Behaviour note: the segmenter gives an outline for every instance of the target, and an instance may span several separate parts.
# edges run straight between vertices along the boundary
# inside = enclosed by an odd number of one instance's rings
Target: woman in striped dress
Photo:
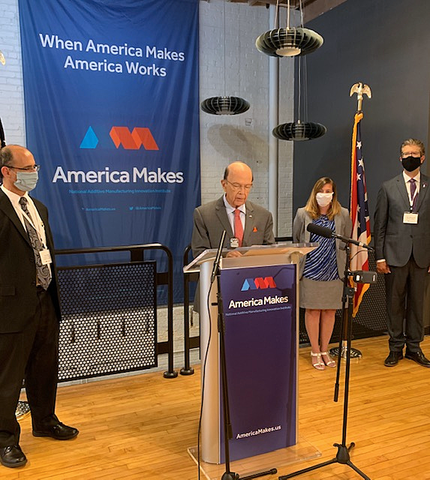
[[[341,308],[342,302],[343,281],[346,258],[342,241],[332,238],[325,238],[307,231],[307,226],[311,223],[328,228],[345,237],[350,237],[351,231],[351,222],[348,211],[341,206],[337,198],[336,186],[333,180],[327,177],[323,177],[316,182],[305,207],[298,209],[293,224],[293,236],[294,242],[318,242],[320,246],[306,256],[300,266],[300,307],[305,309],[305,324],[311,346],[311,358],[313,367],[319,370],[323,370],[327,367],[335,367],[335,363],[328,353],[328,347],[334,326],[336,309]]]

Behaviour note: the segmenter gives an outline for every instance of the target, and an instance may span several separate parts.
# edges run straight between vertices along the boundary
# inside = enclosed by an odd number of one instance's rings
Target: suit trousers
[[[389,266],[391,273],[385,275],[386,287],[387,317],[388,332],[390,336],[389,343],[390,351],[400,352],[406,343],[407,349],[411,352],[415,352],[420,351],[420,343],[424,337],[423,314],[426,278],[428,269],[419,267],[412,256],[405,266],[399,267]]]
[[[24,378],[27,398],[31,410],[33,429],[39,428],[43,425],[49,424],[54,417],[58,375],[58,350],[59,326],[54,307],[50,294],[39,287],[38,292],[38,305],[32,321],[22,332],[14,333],[0,334],[0,446],[19,444],[20,427],[15,414],[22,386],[22,381]]]

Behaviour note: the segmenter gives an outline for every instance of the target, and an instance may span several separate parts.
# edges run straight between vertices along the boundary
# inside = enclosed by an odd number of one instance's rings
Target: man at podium
[[[205,250],[217,248],[223,231],[226,230],[226,240],[224,246],[232,249],[243,246],[260,245],[276,243],[273,232],[273,218],[271,212],[247,200],[248,196],[253,185],[253,176],[251,168],[243,162],[233,162],[225,170],[221,184],[225,193],[219,199],[196,208],[194,212],[194,223],[191,247],[195,258]],[[239,252],[232,250],[226,256],[240,256]]]

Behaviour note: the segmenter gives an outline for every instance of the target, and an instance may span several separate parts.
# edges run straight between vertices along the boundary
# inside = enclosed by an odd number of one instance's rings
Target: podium
[[[295,445],[297,441],[297,401],[298,339],[298,265],[300,258],[317,247],[316,243],[298,244],[280,243],[272,245],[237,248],[242,253],[242,257],[224,258],[228,250],[224,250],[220,265],[220,283],[224,308],[225,342],[230,415],[234,438],[229,440],[230,458],[234,461]],[[224,439],[218,323],[217,282],[211,283],[211,274],[217,249],[205,251],[184,268],[184,274],[200,270],[200,327],[203,401],[201,431],[201,457],[204,462],[216,464],[224,463]]]

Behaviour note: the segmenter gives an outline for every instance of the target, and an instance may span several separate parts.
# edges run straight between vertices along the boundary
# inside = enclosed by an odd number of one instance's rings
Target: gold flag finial
[[[364,94],[368,96],[368,98],[371,98],[371,91],[369,86],[360,82],[355,84],[351,87],[350,94],[351,97],[355,92],[357,95],[357,102],[358,100],[357,112],[361,112],[362,111],[362,107],[363,95]]]

